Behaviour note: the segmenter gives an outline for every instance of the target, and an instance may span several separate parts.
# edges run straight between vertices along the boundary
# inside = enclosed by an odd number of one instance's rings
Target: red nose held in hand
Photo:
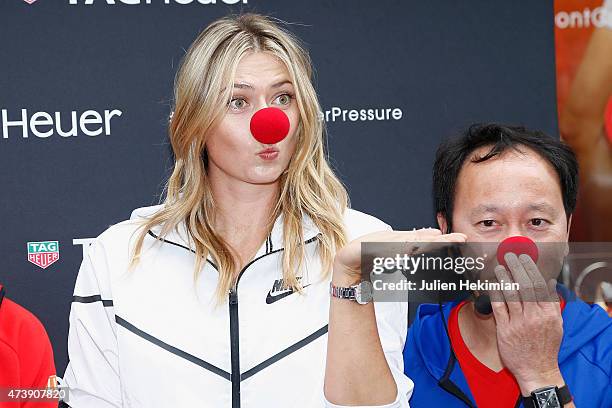
[[[504,258],[507,252],[511,252],[518,256],[525,254],[531,257],[535,264],[538,260],[538,248],[534,241],[527,237],[523,236],[513,236],[507,238],[500,243],[497,250],[497,259],[499,264],[507,268],[507,265]]]
[[[268,107],[258,111],[252,116],[250,124],[250,129],[253,136],[256,140],[264,144],[274,144],[279,142],[285,138],[289,132],[290,124],[289,119],[285,113],[280,109],[272,107]]]

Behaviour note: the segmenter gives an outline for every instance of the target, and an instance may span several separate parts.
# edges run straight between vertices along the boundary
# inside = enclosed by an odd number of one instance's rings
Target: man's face
[[[470,158],[484,156],[490,149],[489,145],[476,150],[464,164],[458,176],[455,192],[453,214],[453,231],[466,234],[469,242],[499,242],[508,237],[519,235],[526,236],[537,242],[566,242],[568,238],[568,229],[559,179],[554,169],[547,161],[532,150],[523,146],[519,147],[522,153],[514,150],[508,150],[499,155],[481,163],[472,163]],[[443,231],[446,225],[445,218],[438,216]]]
[[[464,164],[458,176],[455,192],[453,215],[453,232],[466,233],[468,242],[479,243],[470,245],[472,256],[485,256],[486,272],[481,271],[480,278],[493,277],[498,243],[508,237],[522,235],[530,238],[538,244],[540,254],[538,263],[541,273],[548,278],[556,277],[560,269],[560,263],[567,253],[568,227],[563,202],[559,178],[553,167],[533,150],[523,146],[519,147],[522,152],[510,150],[481,163],[471,163],[472,157],[483,157],[491,148],[487,146],[475,151]],[[446,230],[446,220],[439,214],[438,220],[442,230]]]
[[[563,261],[568,251],[567,242],[569,233],[559,178],[553,167],[533,150],[519,145],[520,152],[512,149],[481,163],[472,163],[472,158],[481,157],[489,152],[490,147],[486,146],[475,151],[465,162],[457,179],[453,212],[453,232],[460,232],[466,235],[469,246],[463,250],[464,256],[484,256],[484,268],[473,277],[495,281],[496,277],[494,270],[498,263],[496,255],[499,243],[508,237],[520,235],[530,238],[537,243],[539,255],[536,265],[545,281],[557,278]],[[441,229],[446,230],[446,220],[439,214],[438,219]]]

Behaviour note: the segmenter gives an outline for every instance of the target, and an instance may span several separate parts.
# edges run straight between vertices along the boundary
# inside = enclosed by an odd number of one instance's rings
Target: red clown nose
[[[519,256],[523,254],[529,255],[536,264],[538,260],[538,248],[534,241],[527,237],[523,236],[512,236],[514,237],[509,237],[502,241],[498,247],[497,252],[497,259],[499,264],[507,268],[507,265],[504,258],[507,252],[511,252]]]
[[[290,124],[288,117],[281,109],[270,107],[257,111],[252,117],[250,124],[250,129],[253,136],[256,140],[264,144],[274,144],[279,142],[285,138],[289,132]]]

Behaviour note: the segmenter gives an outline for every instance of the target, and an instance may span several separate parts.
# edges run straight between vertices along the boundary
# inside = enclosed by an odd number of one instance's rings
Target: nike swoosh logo
[[[267,304],[271,304],[292,294],[295,293],[293,290],[289,290],[291,291],[284,292],[280,294],[276,295],[272,295],[270,290],[266,298],[266,302]],[[310,286],[310,284],[303,286],[303,288]]]

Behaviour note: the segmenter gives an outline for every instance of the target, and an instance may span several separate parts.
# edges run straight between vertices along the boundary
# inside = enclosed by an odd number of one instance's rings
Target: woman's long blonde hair
[[[215,209],[207,168],[207,155],[205,147],[209,133],[224,115],[232,95],[234,75],[239,61],[248,52],[268,52],[279,58],[286,66],[295,89],[300,118],[296,133],[296,149],[287,169],[281,176],[279,198],[273,211],[271,222],[282,214],[284,249],[282,265],[285,285],[299,291],[301,287],[297,274],[303,265],[304,255],[302,217],[308,214],[320,231],[318,248],[324,273],[330,274],[335,251],[346,243],[343,214],[348,205],[348,196],[344,187],[334,174],[327,161],[324,138],[324,123],[319,116],[320,109],[316,93],[312,84],[312,68],[309,55],[297,38],[266,17],[254,13],[222,18],[213,22],[202,31],[187,51],[177,74],[174,87],[175,109],[169,125],[169,136],[175,159],[173,172],[166,184],[162,208],[153,215],[142,222],[131,259],[130,267],[137,263],[141,255],[144,238],[152,227],[162,225],[158,237],[162,238],[184,221],[189,240],[195,244],[196,261],[194,274],[196,278],[208,254],[213,259],[219,272],[219,282],[216,291],[217,301],[223,302],[234,283],[234,276],[238,268],[237,259],[230,247],[214,229]]]

